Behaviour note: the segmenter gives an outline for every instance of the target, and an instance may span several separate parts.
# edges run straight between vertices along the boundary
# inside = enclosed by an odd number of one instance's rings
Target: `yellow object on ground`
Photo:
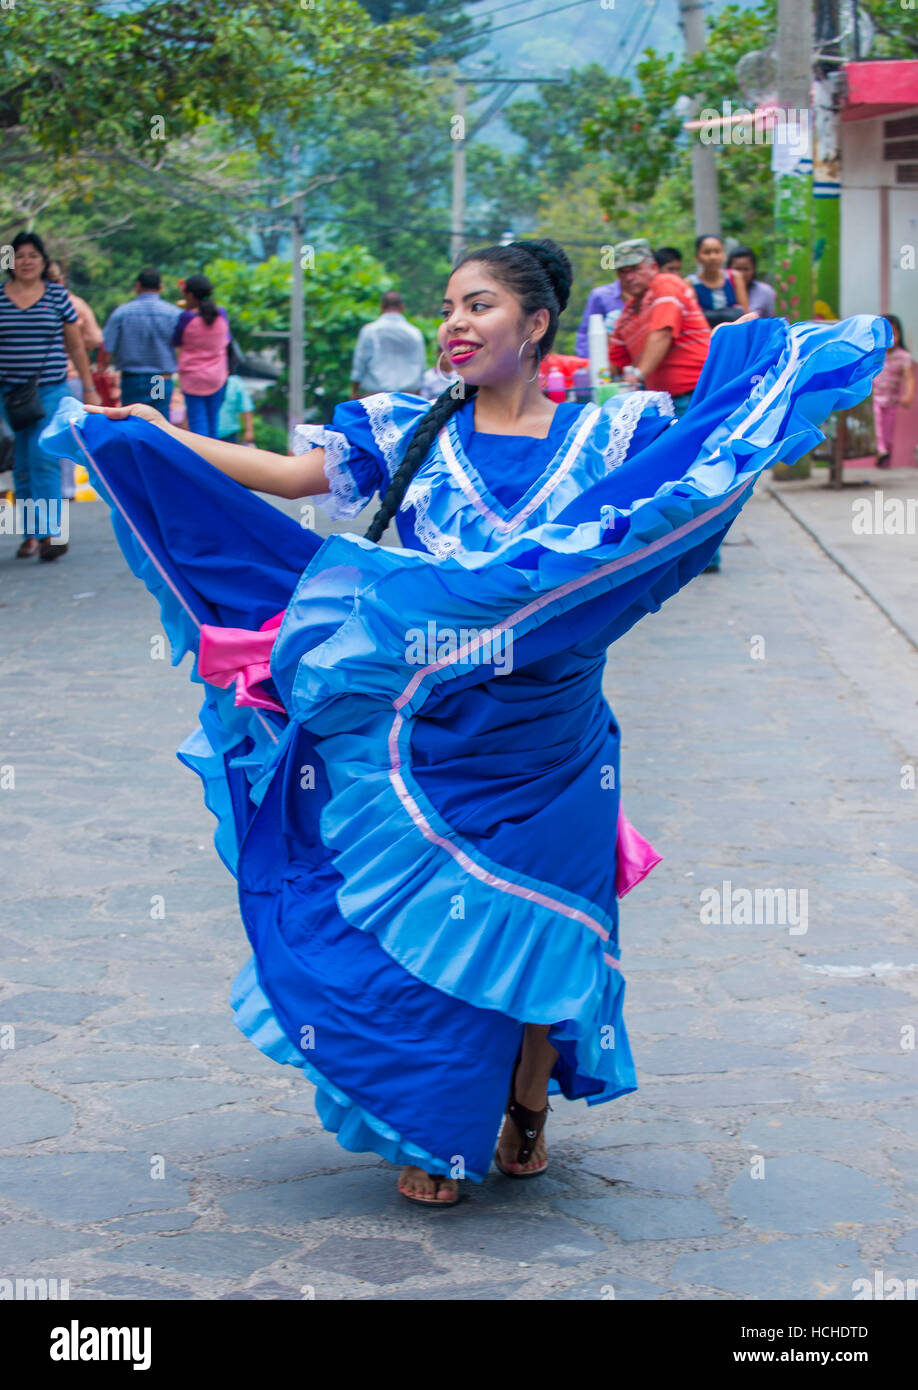
[[[74,473],[75,489],[74,501],[86,501],[99,500],[99,496],[90,483],[87,469],[82,464],[76,464]]]

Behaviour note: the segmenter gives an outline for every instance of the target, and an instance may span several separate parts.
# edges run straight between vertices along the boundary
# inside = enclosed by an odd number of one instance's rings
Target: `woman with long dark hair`
[[[603,405],[554,404],[540,393],[537,374],[571,290],[571,265],[559,246],[542,240],[473,250],[453,270],[444,297],[441,351],[461,379],[435,400],[385,393],[338,406],[330,428],[299,426],[292,458],[186,435],[145,405],[60,418],[56,427],[81,448],[130,564],[159,600],[176,659],[190,649],[206,693],[199,728],[179,754],[203,779],[221,857],[234,874],[253,957],[237,979],[231,1001],[239,1028],[273,1059],[299,1067],[315,1086],[318,1115],[347,1150],[373,1150],[403,1168],[398,1190],[427,1207],[455,1204],[461,1178],[484,1179],[493,1156],[508,1178],[534,1178],[549,1165],[544,1132],[550,1091],[600,1104],[637,1087],[623,1015],[617,903],[659,859],[625,818],[620,805],[619,730],[601,688],[607,646],[703,569],[767,465],[800,457],[821,436],[810,417],[864,397],[884,355],[888,326],[867,316],[836,324],[749,323],[717,333],[690,410],[676,423],[666,394],[638,391]],[[383,498],[366,535],[317,536],[249,492],[329,496],[338,516],[355,517],[376,493]],[[394,521],[402,546],[378,544]]]
[[[40,444],[40,436],[61,400],[69,394],[67,382],[68,353],[76,368],[87,402],[99,404],[77,315],[64,286],[52,282],[50,259],[41,238],[35,232],[20,232],[12,241],[13,261],[0,292],[0,406],[14,433],[14,486],[17,516],[23,536],[16,557],[54,561],[69,548],[62,524],[61,460]]]
[[[218,417],[225,393],[229,372],[227,351],[231,337],[227,311],[214,302],[212,282],[202,274],[194,274],[184,282],[185,309],[177,322],[172,341],[177,351],[179,384],[185,399],[188,427],[190,432],[211,438],[218,438]]]

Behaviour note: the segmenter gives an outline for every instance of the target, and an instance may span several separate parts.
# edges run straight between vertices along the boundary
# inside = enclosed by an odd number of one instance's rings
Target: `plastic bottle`
[[[576,402],[589,402],[592,398],[592,393],[590,371],[588,367],[578,367],[573,374],[573,385]]]
[[[544,390],[547,397],[554,402],[565,402],[567,394],[567,388],[564,374],[557,366],[553,366],[548,373]]]
[[[611,377],[609,365],[608,341],[603,314],[591,314],[588,327],[588,350],[591,384],[594,389],[609,384]]]

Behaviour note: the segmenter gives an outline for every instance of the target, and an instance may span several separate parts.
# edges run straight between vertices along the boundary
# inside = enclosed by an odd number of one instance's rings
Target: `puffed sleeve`
[[[289,447],[295,455],[316,447],[325,449],[325,472],[329,485],[329,494],[318,499],[334,519],[348,519],[360,513],[375,493],[383,494],[402,459],[417,423],[430,407],[430,402],[420,397],[401,393],[379,393],[359,400],[341,403],[335,409],[330,427],[308,424],[294,426]]]

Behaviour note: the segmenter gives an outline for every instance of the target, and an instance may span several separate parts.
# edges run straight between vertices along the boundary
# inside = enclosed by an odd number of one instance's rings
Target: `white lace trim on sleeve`
[[[333,519],[346,519],[358,515],[369,501],[369,496],[361,493],[347,461],[350,455],[350,445],[343,434],[315,424],[302,424],[294,427],[291,436],[291,448],[293,453],[301,453],[320,446],[325,450],[324,471],[329,484],[329,494],[319,494],[316,500]]]

